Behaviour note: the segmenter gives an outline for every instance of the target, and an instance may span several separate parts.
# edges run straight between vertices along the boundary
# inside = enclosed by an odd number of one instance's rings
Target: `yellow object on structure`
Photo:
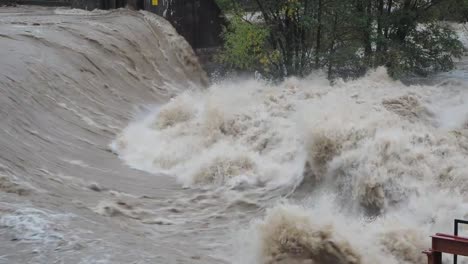
[[[158,0],[152,0],[152,4],[153,6],[157,6],[158,4]]]

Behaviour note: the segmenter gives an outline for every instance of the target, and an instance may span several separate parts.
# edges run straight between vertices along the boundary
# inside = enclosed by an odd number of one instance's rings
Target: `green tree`
[[[251,0],[256,6],[256,10],[262,14],[263,22],[252,22],[245,19],[245,13],[236,1],[220,0],[232,18],[231,24],[224,33],[226,44],[222,57],[224,61],[238,68],[258,70],[279,78],[292,75],[305,76],[315,69],[325,69],[330,79],[338,77],[354,77],[364,74],[367,69],[385,65],[395,78],[411,74],[425,75],[432,72],[449,70],[454,67],[453,58],[461,55],[463,48],[453,31],[441,22],[453,9],[453,5],[457,3],[462,11],[467,6],[468,0]],[[463,12],[459,10],[457,18],[463,17]]]
[[[268,58],[272,59],[265,47],[269,33],[268,29],[260,25],[249,23],[236,16],[230,22],[229,29],[225,29],[223,35],[225,42],[224,50],[219,57],[222,62],[224,62],[230,66],[242,70],[253,69],[262,66],[265,71],[268,71],[269,62]]]
[[[376,38],[376,49],[373,53],[373,66],[386,66],[391,74],[395,77],[411,74],[426,75],[432,72],[451,70],[454,66],[453,58],[461,56],[463,47],[456,34],[445,24],[440,21],[440,11],[445,9],[447,3],[456,1],[447,0],[443,1],[437,0],[383,0],[383,5],[379,5],[379,10],[373,14],[374,20],[381,21],[382,27],[377,27]],[[379,14],[386,14],[382,16]]]

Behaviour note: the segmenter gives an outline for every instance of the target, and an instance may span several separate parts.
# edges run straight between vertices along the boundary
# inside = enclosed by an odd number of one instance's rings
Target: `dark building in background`
[[[144,0],[144,9],[154,12],[164,17],[169,20],[180,34],[185,37],[188,42],[195,48],[205,48],[219,46],[221,43],[220,35],[222,31],[222,27],[225,23],[220,9],[214,0]],[[154,5],[156,3],[159,5]]]
[[[192,46],[195,49],[215,47],[221,45],[221,40],[220,35],[222,31],[222,27],[225,23],[221,11],[214,0],[69,0],[72,8],[79,8],[88,10],[99,9],[111,9],[125,7],[127,6],[137,10],[143,9],[157,14],[164,17],[171,22],[176,29]],[[47,0],[38,0],[42,2]]]

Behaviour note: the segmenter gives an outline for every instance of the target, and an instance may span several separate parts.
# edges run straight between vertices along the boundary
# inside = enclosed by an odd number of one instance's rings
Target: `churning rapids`
[[[435,232],[451,232],[453,218],[468,218],[468,60],[461,61],[456,70],[410,86],[391,80],[382,67],[361,79],[332,85],[320,74],[303,79],[289,79],[278,85],[259,80],[223,80],[210,85],[190,47],[165,20],[149,13],[124,10],[87,12],[74,10],[21,7],[0,9],[0,263],[181,263],[292,264],[425,263],[421,251],[430,246],[428,236]],[[460,36],[465,39],[464,28],[459,27]]]

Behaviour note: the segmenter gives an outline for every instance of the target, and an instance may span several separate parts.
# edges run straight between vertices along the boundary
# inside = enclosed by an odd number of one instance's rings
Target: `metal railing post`
[[[464,224],[468,225],[468,221],[464,220],[456,219],[454,221],[454,236],[458,236],[459,230],[459,224]],[[458,255],[454,255],[453,261],[455,261],[452,263],[457,264]]]

